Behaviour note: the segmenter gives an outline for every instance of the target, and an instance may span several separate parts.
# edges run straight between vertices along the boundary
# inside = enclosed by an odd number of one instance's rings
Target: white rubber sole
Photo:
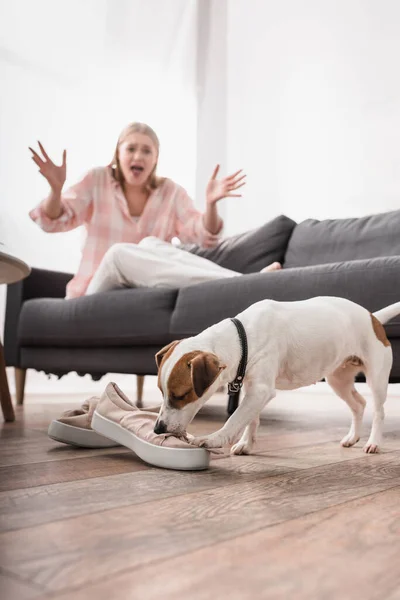
[[[103,448],[119,446],[118,443],[98,434],[96,431],[69,425],[56,420],[53,420],[49,426],[48,431],[48,436],[56,441],[74,446],[90,448]]]
[[[177,470],[201,470],[209,468],[210,454],[205,448],[173,448],[154,445],[141,439],[133,433],[101,415],[95,411],[92,420],[92,427],[96,432],[117,442],[133,451],[140,458],[147,463],[151,464],[158,467]]]

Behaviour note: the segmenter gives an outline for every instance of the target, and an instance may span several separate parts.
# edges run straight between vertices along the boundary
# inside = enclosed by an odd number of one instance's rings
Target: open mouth
[[[134,165],[130,167],[130,168],[133,173],[138,174],[142,173],[144,171],[144,167],[136,165]]]

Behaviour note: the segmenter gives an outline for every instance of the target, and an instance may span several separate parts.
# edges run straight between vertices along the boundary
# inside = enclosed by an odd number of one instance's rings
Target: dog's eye
[[[187,394],[188,393],[186,393],[182,395],[178,395],[172,394],[172,398],[171,396],[172,401],[180,401],[184,400]]]

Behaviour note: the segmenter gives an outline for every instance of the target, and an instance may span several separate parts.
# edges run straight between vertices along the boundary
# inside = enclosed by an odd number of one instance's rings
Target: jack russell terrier
[[[232,319],[226,319],[208,328],[198,335],[181,341],[174,341],[155,354],[158,367],[158,384],[163,396],[163,403],[154,429],[156,433],[172,432],[176,435],[185,435],[186,428],[199,410],[221,385],[237,380],[238,366],[243,363],[243,350],[248,351],[247,369],[244,378],[245,394],[240,404],[220,430],[207,436],[190,438],[193,444],[209,448],[218,448],[235,443],[231,449],[232,454],[249,454],[255,441],[260,412],[276,396],[276,390],[291,390],[316,383],[324,378],[336,394],[348,404],[352,414],[352,422],[349,432],[341,441],[342,446],[349,447],[358,442],[366,400],[355,390],[354,383],[356,373],[363,372],[373,397],[374,411],[371,433],[363,451],[376,454],[381,443],[387,387],[392,364],[392,350],[382,325],[400,313],[400,302],[373,313],[346,299],[335,297],[316,297],[304,301],[284,302],[265,300],[255,303]],[[245,333],[239,333],[238,322],[242,324]]]

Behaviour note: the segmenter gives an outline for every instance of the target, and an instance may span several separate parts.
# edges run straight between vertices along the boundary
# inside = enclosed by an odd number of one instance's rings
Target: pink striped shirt
[[[194,206],[192,201],[185,190],[170,179],[165,179],[158,188],[151,193],[140,217],[134,217],[130,215],[128,206],[120,184],[115,180],[110,167],[101,167],[89,171],[83,180],[70,188],[62,194],[62,214],[56,219],[50,219],[44,211],[42,202],[28,214],[45,232],[62,232],[71,230],[81,225],[85,226],[87,234],[78,271],[72,280],[68,283],[66,297],[71,298],[84,295],[90,281],[106,251],[115,243],[128,242],[136,243],[148,236],[154,236],[169,243],[173,237],[178,237],[182,243],[195,243],[202,245],[204,240],[210,236],[203,223],[203,216]]]

